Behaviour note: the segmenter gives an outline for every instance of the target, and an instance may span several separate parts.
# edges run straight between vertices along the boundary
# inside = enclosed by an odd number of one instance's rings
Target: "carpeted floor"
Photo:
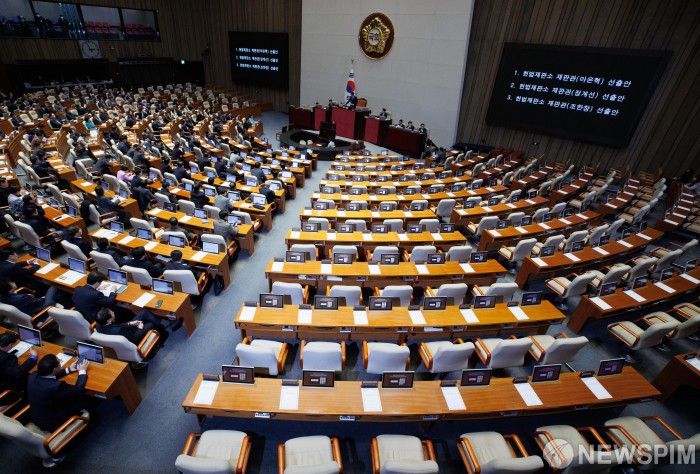
[[[619,415],[620,410],[604,410],[545,416],[443,423],[422,434],[418,423],[311,423],[223,418],[207,419],[200,429],[194,415],[185,414],[180,405],[199,372],[219,373],[221,364],[232,362],[240,335],[234,328],[233,319],[244,300],[258,300],[258,294],[269,289],[263,273],[271,257],[284,255],[284,235],[290,227],[299,225],[299,211],[310,203],[310,195],[330,165],[321,161],[316,172],[297,193],[297,199],[288,202],[285,214],[275,216],[273,230],[256,235],[256,252],[252,257],[243,252],[232,266],[232,285],[218,297],[209,294],[196,312],[198,323],[197,331],[187,339],[184,329],[174,334],[149,367],[135,374],[144,399],[135,413],[129,417],[119,400],[101,403],[102,421],[53,472],[64,473],[147,473],[174,472],[174,460],[180,452],[189,433],[209,429],[236,429],[249,433],[253,438],[249,472],[273,473],[277,471],[277,445],[290,438],[314,434],[323,434],[340,437],[345,472],[371,473],[370,438],[383,433],[409,434],[428,437],[433,440],[441,472],[464,472],[454,441],[463,432],[490,430],[522,434],[530,453],[537,452],[529,435],[538,427],[553,423],[600,427],[605,420]],[[626,415],[660,415],[685,436],[700,432],[700,406],[697,402],[697,393],[681,392],[665,405],[653,402],[629,406],[621,412]],[[572,365],[576,370],[595,369],[600,359],[618,356],[622,352],[605,330],[606,322],[589,324],[582,333],[592,341]],[[681,341],[670,344],[671,353],[664,353],[651,348],[638,355],[635,367],[650,381],[673,355],[698,349],[697,342]],[[41,470],[40,462],[4,440],[0,442],[0,456],[4,464],[3,472],[36,472]],[[350,345],[344,378],[373,378],[364,373],[358,360],[358,347]],[[287,115],[267,112],[262,118],[268,138],[274,143],[274,133],[287,123]],[[295,344],[282,377],[299,379],[298,341],[290,341]],[[669,473],[698,472],[690,467],[670,467],[659,471]],[[530,374],[531,365],[506,371],[507,375]],[[413,349],[412,369],[424,371]],[[690,236],[673,234],[670,239],[684,243]],[[550,335],[566,329],[564,325],[550,328]],[[530,291],[544,289],[544,284],[533,284]],[[569,308],[574,309],[577,301],[569,301]],[[627,315],[627,320],[642,315]]]

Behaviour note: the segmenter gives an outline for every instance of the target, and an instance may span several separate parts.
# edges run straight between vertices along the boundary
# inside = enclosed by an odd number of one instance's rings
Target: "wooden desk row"
[[[660,283],[650,282],[644,287],[634,290],[634,294],[644,299],[640,302],[630,294],[630,290],[617,289],[615,293],[601,298],[592,298],[584,295],[567,324],[572,331],[579,333],[589,319],[602,319],[621,315],[625,313],[652,307],[664,302],[676,300],[684,296],[688,296],[700,291],[700,267],[685,274],[678,274]],[[661,285],[670,288],[672,292],[666,291]]]
[[[427,209],[423,211],[396,210],[392,211],[373,211],[369,210],[353,211],[348,211],[336,208],[324,210],[303,209],[300,213],[300,222],[306,222],[313,217],[329,219],[330,228],[337,228],[337,223],[343,223],[349,219],[357,219],[365,221],[369,226],[373,223],[382,223],[387,219],[402,219],[405,224],[417,224],[423,219],[437,219],[437,216],[433,210]]]
[[[138,284],[129,281],[125,290],[117,295],[116,301],[131,307],[135,312],[142,309],[147,309],[156,315],[168,319],[182,319],[189,336],[196,330],[196,323],[189,295],[185,293],[176,292],[172,295],[154,293],[150,290],[145,290]],[[82,277],[74,283],[63,282],[60,277],[69,270],[61,267],[58,262],[52,261],[56,266],[46,273],[40,273],[41,269],[34,274],[41,282],[67,292],[72,293],[77,287],[86,285],[87,276]],[[156,295],[144,307],[133,305],[146,291]],[[50,264],[40,261],[37,263],[43,268]],[[19,259],[23,261],[28,259],[29,255],[25,255]],[[160,300],[164,301],[158,308],[155,304]]]
[[[94,191],[96,186],[95,182],[91,184],[83,179],[71,181],[71,187],[74,192],[82,192],[87,198],[96,203],[97,197]],[[135,217],[140,219],[142,215],[139,208],[138,203],[135,199],[131,198],[122,201],[117,207],[123,210],[127,218]],[[115,193],[111,191],[105,191],[105,196],[110,197],[114,197]]]
[[[611,241],[607,244],[596,248],[587,246],[572,255],[578,260],[567,257],[563,252],[557,252],[552,256],[535,259],[527,256],[523,261],[515,280],[520,288],[525,288],[529,281],[546,279],[564,275],[573,272],[580,272],[591,268],[596,270],[613,263],[620,258],[634,254],[643,250],[650,244],[656,242],[663,236],[663,232],[652,229],[648,229],[642,234],[650,238],[646,239],[637,234],[633,234],[621,241]]]
[[[270,289],[275,281],[298,283],[322,289],[335,285],[348,285],[372,288],[377,287],[382,288],[389,285],[409,285],[421,287],[437,287],[445,283],[462,283],[484,285],[490,285],[506,274],[506,269],[494,258],[482,263],[467,264],[449,260],[443,264],[418,265],[413,262],[401,262],[396,265],[369,264],[365,262],[355,262],[351,264],[324,264],[320,261],[309,261],[302,263],[276,262],[273,258],[266,268],[265,277],[269,279]]]
[[[597,211],[600,215],[604,217],[611,214],[616,214],[620,212],[631,203],[638,191],[638,186],[634,186],[627,184],[616,197],[598,206]]]
[[[200,422],[206,416],[218,416],[238,418],[271,418],[277,420],[322,421],[403,422],[427,422],[539,415],[615,407],[651,400],[660,393],[632,367],[625,367],[621,375],[599,378],[600,382],[613,398],[599,400],[587,387],[577,373],[563,373],[559,381],[550,383],[531,384],[543,405],[527,406],[512,382],[512,378],[492,378],[490,386],[457,388],[467,410],[450,410],[441,389],[440,381],[416,381],[412,389],[379,389],[382,412],[365,412],[363,406],[361,381],[336,381],[334,389],[300,388],[297,410],[279,409],[283,379],[256,378],[254,386],[220,383],[210,405],[195,404],[194,400],[203,377],[199,374],[182,404],[186,413],[196,414]]]
[[[321,179],[319,186],[319,191],[322,191],[323,187],[327,185],[336,185],[346,192],[351,188],[355,186],[362,186],[375,190],[384,186],[393,186],[400,190],[404,189],[410,186],[421,186],[421,192],[427,192],[431,186],[443,184],[446,188],[458,183],[463,183],[468,187],[472,178],[468,176],[458,177],[452,177],[422,180],[393,181],[389,180],[380,181],[376,180],[359,181],[355,180],[333,180],[334,175],[329,175],[327,179]]]
[[[499,304],[493,309],[462,310],[459,306],[449,306],[443,311],[409,311],[409,307],[395,307],[390,311],[357,311],[351,306],[340,306],[337,311],[311,310],[311,319],[300,321],[298,306],[288,305],[280,309],[242,306],[235,317],[235,327],[240,330],[242,337],[257,337],[278,339],[345,340],[349,341],[376,340],[392,341],[400,344],[404,342],[437,339],[473,338],[491,336],[507,337],[511,335],[545,334],[551,325],[561,323],[566,317],[548,301],[543,301],[541,305],[521,307],[525,318],[520,315],[516,316],[505,304]]]
[[[578,178],[562,188],[551,191],[549,206],[552,206],[561,201],[568,201],[570,200],[582,192],[590,183],[594,176],[592,172],[582,173]]]
[[[663,219],[660,219],[655,223],[654,228],[664,232],[669,232],[675,230],[685,222],[691,215],[692,209],[695,205],[696,198],[688,193],[682,191],[675,206],[667,210],[667,213]]]
[[[652,383],[661,393],[660,401],[664,403],[679,389],[684,386],[688,386],[700,391],[700,360],[697,356],[697,353],[687,353],[678,355],[669,360],[667,364],[657,375]],[[694,355],[694,359],[688,360],[686,357]]]
[[[326,194],[314,192],[312,195],[312,201],[320,199],[328,199],[340,204],[346,204],[352,201],[362,201],[366,202],[370,205],[378,205],[382,202],[392,201],[400,203],[410,204],[410,202],[418,200],[426,200],[431,204],[437,204],[444,199],[454,199],[459,201],[471,197],[482,197],[482,199],[495,194],[501,194],[509,192],[507,188],[498,184],[497,186],[480,188],[476,190],[464,190],[456,192],[442,192],[430,194],[425,193],[408,195],[398,194],[379,195],[375,194],[365,194],[355,195],[340,193]]]
[[[129,415],[133,414],[142,400],[141,395],[128,363],[113,359],[105,358],[105,364],[90,364],[87,370],[87,382],[85,388],[88,395],[98,398],[111,400],[117,397],[122,400]],[[38,354],[39,360],[43,357],[50,354],[59,355],[65,347],[42,341],[42,347],[33,347]],[[71,385],[76,384],[78,373],[72,373],[60,379]],[[18,360],[20,365],[29,358],[28,350]],[[77,357],[73,357],[62,367],[67,367],[77,361]],[[0,326],[0,333],[12,332]],[[36,365],[31,371],[36,371]]]
[[[501,203],[490,206],[476,206],[470,209],[453,207],[450,223],[455,223],[457,228],[466,228],[468,224],[473,223],[477,224],[483,217],[494,216],[504,219],[507,215],[518,212],[523,212],[527,215],[531,215],[534,211],[547,205],[547,198],[540,196],[530,199],[521,199],[513,203]]]
[[[543,182],[547,179],[549,175],[555,171],[555,168],[551,165],[546,165],[542,169],[520,179],[513,180],[510,186],[512,190],[522,189],[526,189],[534,187]]]

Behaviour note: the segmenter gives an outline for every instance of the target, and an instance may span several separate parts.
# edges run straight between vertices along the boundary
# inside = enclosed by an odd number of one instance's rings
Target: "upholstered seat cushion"
[[[317,341],[313,341],[306,344],[302,353],[304,368],[306,370],[342,370],[342,352],[341,345],[335,342]]]
[[[283,343],[276,341],[267,340],[261,339],[253,339],[250,344],[253,347],[260,349],[266,349],[270,350],[271,349],[274,353],[277,360],[283,347]]]
[[[376,437],[378,446],[380,465],[382,465],[388,461],[424,461],[422,445],[420,439],[412,436],[400,435],[380,435]]]
[[[482,432],[478,433],[467,433],[460,436],[468,440],[481,467],[481,474],[523,473],[534,472],[543,468],[544,464],[541,458],[537,456],[531,456],[523,458],[514,458],[512,453],[506,441],[500,433],[494,432]]]
[[[549,347],[553,344],[556,339],[552,336],[548,335],[535,335],[529,337],[537,343],[532,345],[531,350],[536,359],[540,358],[543,352],[546,352]],[[539,350],[541,346],[542,350]]]
[[[288,440],[285,444],[285,474],[299,473],[330,474],[339,472],[339,467],[337,462],[333,460],[331,442],[330,438],[323,436],[309,436]]]
[[[235,472],[241,452],[241,448],[246,434],[240,431],[222,430],[210,430],[203,433],[192,456],[181,454],[176,461],[176,467],[181,471],[187,473],[191,472],[202,473],[222,473]]]
[[[620,337],[628,346],[632,346],[635,342],[635,338],[634,335],[640,336],[644,332],[643,329],[638,326],[632,322],[624,321],[617,325],[610,325],[608,328],[611,332]]]
[[[609,420],[605,423],[605,427],[619,426],[623,427],[638,443],[642,445],[646,444],[650,446],[664,445],[665,441],[661,438],[642,420],[636,417],[627,416],[629,417],[622,417]],[[616,438],[629,446],[633,445],[631,441],[619,430],[613,429],[612,432]]]
[[[484,345],[490,353],[493,353],[494,349],[504,340],[496,338],[492,338],[490,339],[484,339],[480,340],[481,344],[475,344],[475,349],[481,357],[482,360],[485,360],[487,356],[486,352],[482,349]]]
[[[591,462],[587,462],[587,457],[574,454],[573,458],[568,466],[571,472],[602,473],[609,472],[610,468],[618,464],[615,457],[611,451],[599,450]],[[562,440],[573,448],[573,453],[578,453],[582,450],[589,450],[591,445],[576,428],[566,425],[551,425],[538,428],[537,431],[545,432],[549,434],[553,440]],[[592,464],[601,464],[600,468],[587,468],[575,469],[579,466],[589,466]],[[538,436],[541,442],[545,445],[550,441],[543,434]],[[560,448],[566,446],[568,451],[566,444],[560,443]]]
[[[509,259],[512,257],[515,247],[509,247],[503,246],[498,251],[500,255],[507,259]]]
[[[571,283],[571,281],[564,277],[557,277],[546,281],[546,285],[560,296],[564,294]]]

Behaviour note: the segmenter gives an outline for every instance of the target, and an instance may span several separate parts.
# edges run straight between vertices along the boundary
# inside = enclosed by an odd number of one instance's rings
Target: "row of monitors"
[[[389,225],[376,223],[371,225],[371,230],[362,231],[368,233],[380,233],[385,234],[389,232]],[[352,233],[356,231],[356,226],[352,223],[339,223],[337,226],[337,233]],[[303,222],[300,229],[305,232],[318,232],[320,229],[320,224],[317,222]],[[408,224],[407,227],[406,233],[413,234],[423,233],[425,231],[425,227],[421,224]],[[455,223],[441,223],[439,226],[439,233],[455,233]],[[299,228],[293,228],[292,231],[299,231]],[[403,229],[397,232],[399,233],[403,233]],[[328,231],[331,233],[334,231],[330,230]]]
[[[77,344],[77,355],[81,358],[83,358],[95,363],[104,364],[104,350],[101,346],[86,342],[78,341]],[[21,325],[18,325],[18,333],[20,341],[40,348],[42,345],[42,341],[41,330]]]
[[[291,251],[287,251],[285,255],[285,261],[289,263],[306,263],[307,252]],[[349,253],[342,253],[338,252],[333,254],[332,264],[352,264],[355,259],[355,254]],[[380,264],[385,265],[398,265],[401,261],[401,255],[397,253],[390,253],[380,255]],[[428,254],[426,262],[415,261],[411,263],[419,264],[423,263],[432,264],[445,264],[446,254],[441,253]],[[488,255],[487,251],[481,252],[473,252],[470,256],[470,263],[481,263],[486,262]],[[322,263],[330,264],[331,260],[324,260]],[[370,265],[376,264],[376,262],[369,262]]]
[[[258,186],[257,178],[252,177],[248,177],[244,180],[246,185],[252,187]],[[203,188],[204,194],[209,197],[214,197],[216,193],[215,189],[207,186]],[[272,181],[268,184],[272,191],[278,191],[282,189],[279,183]],[[187,182],[182,183],[182,187],[185,191],[192,192],[194,187],[193,183]],[[230,183],[236,183],[236,176],[231,174],[226,174],[226,181]],[[240,195],[236,192],[233,194],[229,192],[228,198],[236,201],[240,200]],[[218,177],[216,173],[209,170],[205,175],[209,178],[216,178]],[[290,171],[283,171],[281,177],[284,179],[292,177]],[[155,181],[159,179],[156,173],[151,172],[149,175],[149,179]],[[176,185],[172,178],[167,178],[166,183],[172,187]],[[193,167],[191,170],[194,173],[198,173],[197,169]]]
[[[237,384],[255,384],[254,367],[230,365],[222,365],[222,382]],[[516,377],[513,381],[517,383],[529,382],[533,383],[554,382],[559,379],[561,372],[561,364],[535,366],[531,377]],[[303,370],[302,386],[310,388],[334,388],[336,373],[332,371],[318,370]],[[411,389],[414,383],[415,372],[409,371],[398,371],[382,373],[381,388],[386,389]],[[492,369],[467,369],[462,371],[460,387],[474,387],[489,386],[492,376]],[[601,360],[597,373],[598,377],[618,375],[622,372],[624,365],[624,359]],[[297,385],[296,381],[283,381],[283,384]],[[363,382],[363,387],[377,384],[374,382]],[[454,382],[444,381],[443,386],[454,385]],[[582,377],[593,375],[589,372],[581,373]],[[217,381],[219,376],[213,376]]]
[[[368,309],[372,311],[389,311],[393,309],[395,298],[389,297],[369,296]],[[426,296],[423,300],[422,309],[429,311],[441,311],[447,309],[449,298],[440,296]],[[267,308],[283,308],[285,303],[285,295],[265,293],[260,295],[259,299],[260,307]],[[313,308],[317,310],[337,310],[339,306],[339,297],[317,295],[314,299]],[[473,309],[490,309],[495,307],[497,298],[496,296],[479,295],[474,297],[473,304]],[[525,292],[521,298],[520,306],[532,306],[541,304],[542,298],[542,292]],[[421,306],[409,306],[409,310],[419,310]],[[311,305],[301,305],[300,309],[311,309]],[[471,305],[460,305],[460,309],[470,309]],[[508,306],[518,306],[518,302],[509,302]],[[365,310],[363,306],[357,306],[355,310]]]
[[[265,196],[261,195],[253,195],[252,200],[253,204],[265,206],[267,202]],[[237,191],[230,191],[226,194],[228,199],[234,202],[241,201],[242,199],[240,193]],[[175,203],[165,202],[163,205],[163,210],[175,213],[178,209],[178,205]],[[207,211],[203,209],[195,209],[194,213],[194,217],[202,219],[207,219],[208,217]],[[208,188],[204,188],[205,194],[207,196],[213,197],[216,193],[214,189],[206,187]],[[277,183],[271,183],[270,188],[274,191],[279,190]],[[193,186],[189,183],[185,183],[185,188]]]
[[[607,296],[616,292],[617,287],[617,283],[602,284],[600,288],[593,296]],[[673,264],[674,267],[685,273],[689,272],[697,268],[698,259],[692,259],[684,265],[677,264]],[[644,276],[642,277],[638,277],[634,279],[631,289],[634,290],[646,286],[651,279],[648,277]],[[663,269],[661,273],[658,281],[663,281],[672,278],[676,270],[673,268]]]
[[[180,248],[185,248],[188,242],[185,238],[175,235],[168,235],[168,245]],[[213,254],[218,254],[220,251],[219,244],[212,242],[202,242],[202,251]],[[153,233],[150,229],[138,228],[136,230],[136,237],[140,239],[149,240],[153,240]],[[123,223],[112,221],[114,222],[110,222],[110,230],[119,233],[124,233],[125,227]]]

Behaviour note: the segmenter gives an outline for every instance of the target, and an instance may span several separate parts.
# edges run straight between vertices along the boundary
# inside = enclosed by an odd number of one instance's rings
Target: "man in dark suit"
[[[103,334],[112,335],[119,335],[124,337],[131,342],[138,346],[145,336],[150,330],[156,330],[160,336],[158,344],[163,346],[169,335],[161,322],[161,319],[151,313],[147,310],[142,310],[130,321],[121,323],[117,323],[115,313],[109,308],[101,308],[97,314],[96,320],[97,322],[96,331]]]
[[[38,357],[36,352],[33,347],[29,349],[29,357],[24,363],[19,364],[17,357],[13,354],[9,353],[18,340],[18,336],[10,332],[6,332],[0,335],[0,393],[6,390],[24,391],[26,387],[27,377],[30,370],[36,365]]]
[[[181,148],[181,144],[179,143],[175,143],[171,156],[173,162],[179,162],[183,156],[183,152]]]
[[[100,173],[101,175],[110,173],[110,168],[111,162],[108,155],[106,154],[98,159],[91,169],[91,171],[95,171]]]
[[[78,234],[82,231],[77,227],[71,227],[66,230],[65,240],[70,243],[77,246],[85,256],[86,258],[90,258],[90,253],[93,249],[92,245]]]
[[[49,125],[51,128],[56,130],[61,128],[63,124],[62,121],[57,118],[56,118],[55,114],[51,114],[49,120]]]
[[[258,183],[261,184],[265,182],[267,178],[266,177],[262,169],[261,168],[261,164],[260,162],[256,162],[250,172],[250,174],[254,176],[258,179]]]
[[[27,389],[28,400],[31,407],[29,411],[32,422],[41,429],[48,432],[53,432],[72,416],[77,415],[86,405],[82,399],[87,379],[87,368],[89,363],[86,359],[80,364],[74,363],[66,369],[61,369],[59,359],[54,354],[47,354],[39,361],[37,371],[30,374]],[[78,377],[75,385],[70,385],[58,379],[74,372],[78,372]]]
[[[179,182],[180,181],[184,178],[191,179],[190,173],[184,168],[185,163],[183,161],[179,161],[178,163],[177,161],[177,166],[173,171],[173,173]]]
[[[194,185],[190,197],[190,201],[194,203],[195,207],[201,209],[205,204],[209,204],[209,198],[205,194],[202,189],[201,182],[197,181]]]
[[[111,307],[115,305],[117,293],[113,292],[106,296],[97,289],[105,279],[105,275],[95,269],[88,275],[86,285],[75,288],[72,298],[76,310],[80,312],[87,321],[91,323],[95,321],[98,311],[103,307]]]
[[[351,93],[345,104],[349,109],[354,110],[356,109],[357,102],[357,98],[353,91]]]
[[[18,256],[15,250],[13,248],[0,250],[0,274],[5,278],[15,282],[22,286],[28,286],[31,281],[31,277],[35,272],[41,268],[36,259],[30,259],[26,261],[18,263]]]
[[[55,304],[59,295],[57,288],[51,287],[47,290],[46,295],[42,297],[36,297],[31,294],[17,293],[18,286],[13,282],[8,280],[0,280],[0,302],[4,303],[15,307],[24,313],[31,316],[35,315],[46,308]]]
[[[163,272],[163,268],[162,264],[153,262],[146,258],[146,252],[143,246],[133,248],[132,253],[132,257],[127,260],[127,265],[134,267],[143,269],[147,271],[151,277],[156,278],[160,277]]]
[[[109,245],[109,240],[103,237],[102,237],[97,240],[97,249],[94,251],[101,253],[111,256],[120,267],[126,264],[126,260],[124,255],[120,252],[116,250],[110,249]]]

